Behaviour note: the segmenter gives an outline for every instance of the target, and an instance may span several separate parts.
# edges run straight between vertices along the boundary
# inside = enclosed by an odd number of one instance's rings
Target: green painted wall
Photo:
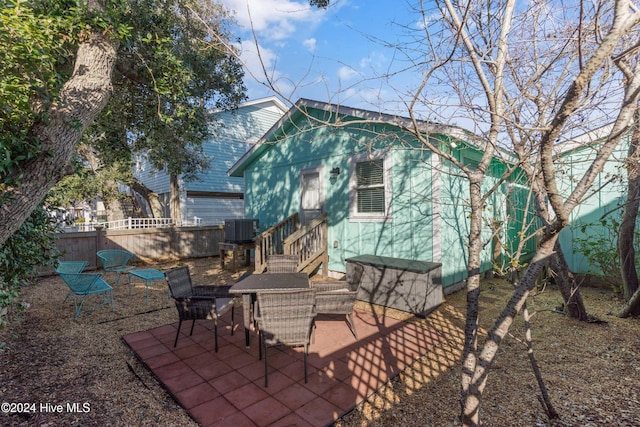
[[[447,165],[439,165],[430,151],[424,149],[382,126],[349,126],[340,128],[311,126],[300,114],[293,122],[276,132],[271,138],[273,145],[246,167],[244,174],[246,182],[246,216],[258,218],[263,230],[300,210],[300,173],[304,168],[324,167],[325,209],[329,216],[329,270],[345,272],[345,259],[357,255],[372,254],[443,263],[443,285],[447,286],[466,279],[468,227],[468,185],[466,179],[445,173],[456,172]],[[349,220],[349,159],[351,155],[389,149],[392,163],[392,219],[386,222],[365,222]],[[501,196],[487,202],[487,216],[501,218],[505,198]],[[490,243],[483,252],[483,270],[490,270],[492,266],[492,247]],[[329,180],[329,170],[336,167],[342,171],[334,183]],[[488,227],[483,236],[490,240],[491,232]],[[466,148],[466,156],[472,151]]]
[[[628,139],[624,138],[606,164],[594,183],[588,197],[575,208],[571,215],[571,225],[563,230],[560,234],[559,240],[564,254],[571,271],[575,273],[595,273],[594,268],[578,249],[575,239],[594,237],[599,234],[611,232],[599,225],[603,218],[614,218],[619,220],[622,213],[622,209],[626,196],[626,172],[623,166],[623,159],[627,157]],[[557,161],[558,168],[563,170],[560,190],[565,198],[572,192],[575,187],[577,179],[582,177],[595,156],[595,150],[600,147],[597,143],[591,146],[580,148],[564,155]]]

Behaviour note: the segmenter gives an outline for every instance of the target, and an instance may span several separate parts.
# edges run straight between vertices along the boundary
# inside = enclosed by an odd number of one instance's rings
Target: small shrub
[[[603,282],[610,284],[614,292],[619,293],[621,292],[623,284],[620,267],[620,259],[617,246],[618,234],[620,223],[618,219],[614,218],[605,218],[598,222],[582,225],[580,230],[586,237],[576,237],[574,240],[576,250],[587,258],[591,267],[589,273],[603,280]],[[636,246],[636,266],[640,261],[640,252]],[[640,232],[635,231],[634,242],[640,241]]]
[[[39,266],[52,265],[59,256],[52,234],[58,231],[58,224],[42,206],[36,208],[27,220],[22,224],[21,228],[0,247],[0,326],[8,320],[6,315],[10,312],[9,307],[14,304],[23,286],[33,280],[37,273],[36,268]]]

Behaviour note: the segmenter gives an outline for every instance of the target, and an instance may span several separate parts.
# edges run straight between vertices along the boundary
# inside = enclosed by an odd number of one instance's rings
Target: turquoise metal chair
[[[110,302],[112,313],[114,310],[114,306],[112,288],[102,278],[102,274],[78,273],[59,273],[59,275],[68,286],[74,299],[74,305],[75,309],[74,320],[81,314],[84,302],[87,296],[94,295],[103,294],[103,304]],[[78,305],[78,298],[80,301]]]
[[[56,273],[81,273],[88,264],[88,261],[59,261],[58,265],[56,268]]]
[[[61,273],[68,273],[72,274],[81,273],[88,264],[88,261],[59,261],[58,265],[56,268],[56,273],[60,274]],[[72,293],[70,290],[67,294],[63,302],[67,302],[66,301]]]
[[[105,272],[113,272],[116,274],[115,287],[117,288],[119,283],[120,275],[131,271],[135,269],[135,266],[127,265],[130,260],[133,256],[133,254],[124,250],[113,249],[109,250],[103,250],[96,252],[101,261]]]

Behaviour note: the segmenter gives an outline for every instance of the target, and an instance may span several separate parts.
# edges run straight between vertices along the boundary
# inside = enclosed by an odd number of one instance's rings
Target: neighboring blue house
[[[244,153],[252,147],[269,128],[280,119],[287,110],[284,104],[275,97],[268,97],[247,102],[238,106],[237,110],[212,112],[212,119],[216,122],[214,126],[214,136],[203,144],[204,153],[211,159],[210,168],[199,176],[198,180],[186,182],[179,178],[180,196],[180,216],[185,224],[197,223],[202,225],[221,224],[226,219],[244,217],[244,184],[243,179],[228,176],[226,172]],[[134,173],[148,188],[158,194],[166,217],[170,217],[170,183],[169,174],[163,171],[153,171],[143,156],[139,156]]]
[[[297,102],[281,120],[229,170],[230,176],[245,179],[245,201],[246,217],[258,218],[262,232],[297,213],[303,225],[327,214],[328,271],[335,273],[345,273],[347,258],[369,254],[442,264],[442,284],[446,287],[462,282],[467,278],[468,209],[468,184],[454,165],[429,150],[412,135],[393,124],[411,126],[409,119],[303,99]],[[485,206],[486,222],[498,226],[504,242],[517,245],[523,201],[528,193],[525,188],[512,182],[502,184]],[[472,142],[478,137],[458,127],[420,122],[421,130],[437,145],[468,165],[476,165],[482,154]],[[498,250],[498,258],[508,250],[489,243],[482,252],[482,271],[491,271]],[[496,161],[491,164],[486,184],[488,189],[505,168],[504,163]],[[488,226],[483,233],[485,240],[492,243],[492,232]]]

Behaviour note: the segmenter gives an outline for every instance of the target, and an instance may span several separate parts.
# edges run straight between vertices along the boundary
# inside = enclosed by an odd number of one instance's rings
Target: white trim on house
[[[431,182],[432,198],[431,202],[432,208],[432,234],[433,238],[432,251],[432,261],[442,263],[442,217],[441,213],[442,209],[441,188],[442,184],[441,173],[441,165],[440,156],[435,153],[431,153]]]
[[[278,98],[275,96],[268,96],[270,97],[265,97],[247,101],[242,103],[237,106],[237,108],[240,108],[254,106],[262,104],[273,104],[283,112],[284,115],[288,110],[287,106]],[[213,114],[227,111],[229,110],[223,109],[210,109],[209,113]]]
[[[365,153],[354,155],[349,158],[349,222],[386,222],[392,220],[392,205],[391,201],[392,195],[391,173],[392,165],[392,157],[388,151],[378,151],[370,153]],[[362,213],[358,212],[356,169],[356,164],[369,160],[377,160],[379,159],[383,160],[383,173],[385,212],[379,213]]]
[[[325,167],[324,165],[318,165],[318,166],[306,168],[300,170],[300,220],[302,225],[306,225],[316,217],[320,216],[325,212],[326,194]],[[303,197],[305,193],[304,188],[304,175],[313,175],[318,174],[318,200],[319,206],[316,213],[312,214],[307,217],[306,211],[303,207]]]
[[[554,154],[559,155],[568,152],[600,142],[607,138],[611,133],[614,123],[611,123],[590,131],[568,140],[562,143],[554,145]]]
[[[405,129],[413,129],[418,125],[420,132],[447,135],[451,137],[482,146],[483,140],[476,135],[464,129],[459,127],[418,120],[414,121],[410,118],[333,104],[301,98],[254,144],[228,171],[228,175],[232,176],[242,170],[243,165],[257,153],[261,152],[271,136],[297,113],[302,112],[307,108],[322,110],[338,118],[343,115],[360,118],[364,120],[386,124],[392,124]]]

